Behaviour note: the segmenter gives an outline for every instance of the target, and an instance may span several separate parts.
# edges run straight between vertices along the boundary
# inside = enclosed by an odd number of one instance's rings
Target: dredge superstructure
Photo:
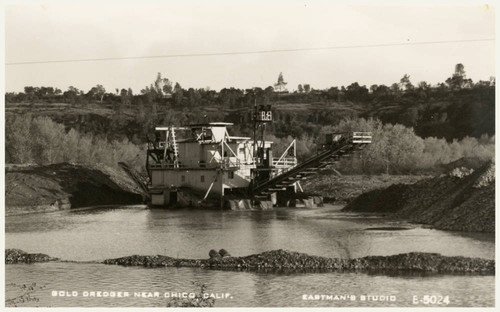
[[[156,127],[157,140],[149,143],[147,154],[147,169],[150,183],[148,187],[152,206],[216,207],[238,209],[246,209],[257,207],[264,209],[274,206],[293,206],[295,195],[301,187],[300,182],[332,162],[371,142],[371,133],[359,132],[327,135],[325,143],[317,154],[301,163],[297,163],[295,139],[279,157],[273,157],[273,142],[264,140],[264,128],[266,123],[272,121],[272,112],[269,106],[261,106],[254,113],[254,137],[231,136],[227,130],[233,123],[214,122],[177,127],[173,126]]]

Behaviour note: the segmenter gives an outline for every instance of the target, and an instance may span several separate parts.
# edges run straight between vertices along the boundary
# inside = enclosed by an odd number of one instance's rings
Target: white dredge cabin
[[[246,197],[253,178],[252,175],[260,169],[267,172],[268,179],[298,165],[294,140],[280,158],[272,158],[272,146],[273,142],[229,135],[228,129],[233,123],[216,122],[189,125],[181,127],[155,127],[158,135],[156,142],[149,143],[147,159],[147,165],[150,182],[149,190],[152,206],[185,206],[222,205],[224,198],[233,196]],[[290,186],[295,189],[295,183]]]

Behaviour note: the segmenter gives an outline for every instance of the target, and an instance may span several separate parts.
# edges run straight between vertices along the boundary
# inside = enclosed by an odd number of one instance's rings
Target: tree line
[[[116,111],[110,121],[88,120],[81,130],[85,132],[108,131],[104,134],[114,139],[122,139],[124,135],[130,140],[146,142],[147,135],[158,124],[181,124],[193,121],[227,121],[237,124],[235,131],[247,136],[251,131],[251,111],[255,103],[277,105],[274,122],[266,129],[280,139],[291,135],[297,138],[318,136],[322,127],[336,124],[345,118],[376,118],[387,124],[399,124],[413,128],[416,134],[422,138],[433,137],[443,138],[450,142],[454,139],[462,139],[468,136],[479,138],[484,134],[494,136],[495,88],[495,79],[475,82],[467,77],[463,64],[457,64],[450,76],[443,82],[433,85],[423,81],[414,85],[406,73],[399,81],[389,86],[383,85],[364,86],[356,82],[346,86],[315,89],[306,83],[299,84],[296,90],[289,92],[283,74],[279,75],[276,84],[263,88],[258,87],[249,89],[227,88],[216,91],[209,88],[185,88],[158,73],[155,80],[136,94],[129,88],[116,89],[111,93],[101,85],[97,85],[86,92],[72,86],[65,91],[50,87],[25,87],[24,92],[10,92],[5,94],[6,103],[68,103],[76,107],[105,107]],[[306,113],[288,108],[287,104],[316,105],[321,109],[308,109]],[[103,122],[110,124],[106,126],[95,125]]]
[[[495,137],[484,135],[479,138],[468,137],[450,142],[433,137],[424,139],[416,135],[413,129],[401,125],[383,124],[380,120],[359,118],[355,119],[347,118],[333,126],[322,127],[318,137],[304,136],[296,140],[299,160],[303,160],[315,154],[324,142],[325,134],[354,131],[370,131],[373,136],[373,142],[352,157],[341,160],[336,166],[339,171],[348,174],[356,173],[371,174],[401,174],[434,173],[436,168],[464,157],[482,161],[494,158]],[[81,132],[73,128],[67,131],[64,125],[53,121],[50,117],[42,116],[35,117],[29,114],[23,115],[11,115],[6,117],[6,139],[5,146],[6,163],[45,165],[64,162],[89,165],[102,164],[117,168],[118,161],[125,162],[139,171],[144,171],[145,159],[145,145],[132,143],[128,139],[116,140]],[[276,156],[280,155],[295,138],[288,136],[280,138],[268,133],[265,138],[274,142],[273,150]]]
[[[212,105],[233,108],[244,107],[256,100],[260,103],[265,103],[278,98],[278,94],[283,101],[308,103],[315,102],[357,102],[361,103],[373,101],[422,100],[433,98],[443,98],[454,92],[466,90],[491,88],[495,86],[495,78],[491,77],[486,81],[482,80],[475,82],[467,77],[463,64],[457,64],[453,73],[446,81],[433,85],[423,81],[415,85],[410,81],[410,76],[406,74],[398,81],[389,86],[375,84],[368,87],[355,82],[347,86],[314,89],[308,84],[299,84],[293,92],[288,91],[281,72],[275,85],[264,88],[257,87],[248,89],[224,88],[218,92],[209,88],[183,88],[178,82],[174,83],[159,73],[153,83],[143,88],[138,94],[134,94],[131,88],[116,89],[111,92],[107,91],[102,85],[97,85],[86,92],[75,87],[71,86],[64,92],[57,88],[51,87],[38,87],[28,86],[24,87],[24,92],[6,92],[5,97],[7,103],[39,102],[62,102],[74,104],[103,103],[120,103],[124,105],[137,105],[148,103],[167,104],[172,107]]]

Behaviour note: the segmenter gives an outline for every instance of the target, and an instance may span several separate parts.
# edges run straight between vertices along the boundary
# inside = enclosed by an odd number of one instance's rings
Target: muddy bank
[[[329,170],[326,170],[302,184],[305,191],[311,191],[323,197],[325,203],[339,203],[337,204],[348,203],[363,193],[378,189],[383,189],[395,184],[413,184],[423,179],[428,178],[428,176],[418,175],[339,175]]]
[[[413,222],[431,225],[438,229],[473,232],[495,232],[495,202],[494,163],[487,163],[475,170],[463,167],[453,169],[448,174],[433,178],[425,179],[413,184],[396,184],[384,189],[370,191],[359,196],[345,207],[342,211],[367,212],[375,212],[394,213],[395,216],[408,219]]]
[[[142,202],[143,197],[140,191],[125,173],[120,170],[99,165],[89,166],[84,166],[62,163],[43,166],[26,166],[6,165],[5,179],[6,215],[22,214],[36,212],[45,212],[92,206],[120,204],[137,204]]]

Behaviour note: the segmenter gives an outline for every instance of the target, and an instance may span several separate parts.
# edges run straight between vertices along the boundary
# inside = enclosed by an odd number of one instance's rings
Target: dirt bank
[[[6,205],[6,215],[53,211],[74,208],[93,206],[117,204],[137,204],[142,202],[142,196],[140,191],[125,173],[120,170],[98,165],[90,166],[84,166],[63,163],[54,165],[38,166],[32,166],[6,165],[5,185]]]
[[[451,170],[448,174],[433,178],[425,179],[410,185],[396,184],[384,189],[370,191],[359,196],[345,207],[343,211],[368,212],[393,212],[395,216],[408,219],[414,222],[431,225],[435,228],[449,230],[473,232],[495,232],[495,196],[494,163],[487,163],[475,170],[462,167]]]
[[[395,184],[413,184],[430,176],[416,175],[344,175],[340,176],[329,170],[325,171],[302,184],[305,192],[312,192],[322,196],[325,203],[346,203],[351,201],[363,193],[378,189],[383,189]]]
[[[482,274],[495,274],[495,261],[479,258],[457,257],[449,257],[433,253],[419,253],[415,252],[390,256],[369,256],[361,258],[349,259],[329,258],[288,251],[280,249],[242,257],[215,257],[208,259],[181,259],[161,255],[151,256],[131,256],[105,260],[103,264],[131,266],[158,267],[196,267],[219,270],[252,271],[318,272],[348,271],[383,272],[393,271],[408,272],[459,273]],[[45,262],[61,260],[42,254],[29,254],[19,249],[6,249],[5,264]]]

